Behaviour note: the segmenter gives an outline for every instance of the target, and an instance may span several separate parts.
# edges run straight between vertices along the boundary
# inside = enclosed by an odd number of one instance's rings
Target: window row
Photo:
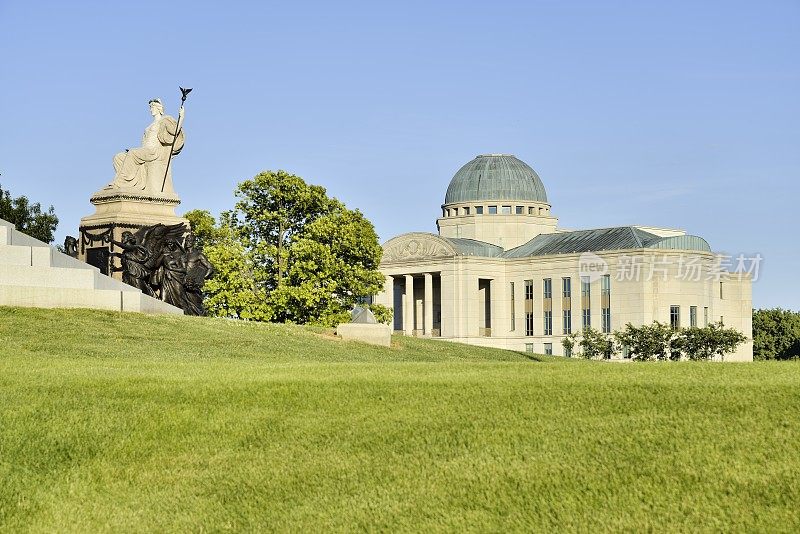
[[[672,305],[670,308],[670,328],[677,329],[681,327],[681,307],[678,305]],[[698,306],[689,306],[689,327],[698,327]],[[709,321],[709,307],[703,307],[703,325],[708,327]],[[723,322],[723,317],[720,315],[720,322]]]
[[[562,292],[562,334],[567,335],[572,334],[572,310],[571,277],[563,277],[561,286]],[[552,306],[552,278],[546,278],[542,280],[543,335],[552,335],[553,329]],[[610,286],[610,275],[602,275],[601,280],[601,331],[605,333],[611,333]],[[591,278],[581,275],[581,306],[582,328],[591,328]],[[534,296],[533,280],[524,280],[525,309],[525,336],[534,336],[533,300]],[[511,304],[511,330],[515,330],[514,283],[511,283],[510,289],[512,293]]]
[[[490,205],[486,206],[468,206],[449,208],[443,208],[443,217],[467,216],[472,214],[479,215],[486,213],[493,215],[497,214],[504,215],[509,215],[513,214],[518,215],[544,215],[550,212],[548,208],[543,207],[512,205]]]
[[[581,296],[586,302],[591,296],[591,279],[587,276],[581,276]],[[553,286],[551,278],[544,278],[542,281],[542,295],[544,299],[551,299],[553,296]],[[601,278],[601,296],[610,297],[610,275],[603,275]],[[571,277],[564,277],[562,280],[562,298],[571,299]],[[534,287],[533,280],[524,280],[525,296],[525,300],[531,300],[534,298]],[[513,293],[513,281],[511,285]]]
[[[572,328],[572,314],[571,310],[562,310],[562,335],[569,335],[573,333]],[[601,308],[601,332],[606,333],[611,333],[611,308]],[[553,335],[553,319],[552,310],[545,310],[543,313],[543,335],[548,336]],[[525,336],[534,336],[534,323],[535,321],[533,312],[525,312]],[[586,308],[581,311],[581,323],[582,329],[591,328],[591,309]],[[512,331],[513,329],[514,321],[512,317]]]

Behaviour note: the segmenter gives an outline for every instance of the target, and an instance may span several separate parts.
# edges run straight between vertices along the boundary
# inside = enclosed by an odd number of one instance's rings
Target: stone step
[[[89,277],[95,281],[93,287],[100,289],[111,289],[123,291],[139,291],[116,279],[101,274],[99,269],[84,262],[61,253],[54,249],[38,247],[14,245],[0,245],[0,272],[8,267],[27,267],[37,269],[45,269],[49,268],[64,269],[69,272],[78,271],[89,274],[76,274],[75,276]]]
[[[92,270],[22,265],[11,265],[7,264],[0,267],[0,286],[31,286],[53,288],[58,288],[97,289],[95,276]],[[110,287],[102,289],[116,289]]]
[[[128,291],[76,288],[60,288],[33,286],[12,286],[0,285],[0,305],[10,306],[46,308],[87,308],[116,311],[171,314],[183,314],[180,309],[136,291],[132,292]]]
[[[87,308],[148,313],[183,314],[182,310],[152,297],[142,294],[139,290],[103,274],[96,268],[84,262],[61,253],[49,245],[17,231],[11,223],[0,219],[0,305],[11,306],[53,308]]]
[[[52,249],[38,247],[19,245],[4,245],[0,244],[0,265],[12,265],[35,266],[47,267],[52,265]]]
[[[5,245],[19,245],[32,246],[42,248],[51,248],[48,244],[31,237],[15,229],[14,225],[0,218],[0,246]]]

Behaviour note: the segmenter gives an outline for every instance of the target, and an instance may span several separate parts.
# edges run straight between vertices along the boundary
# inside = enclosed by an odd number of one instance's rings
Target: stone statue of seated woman
[[[185,136],[183,130],[184,107],[182,105],[179,111],[180,131],[175,139],[178,124],[174,118],[165,114],[162,102],[158,99],[149,100],[150,112],[154,121],[145,129],[141,147],[129,149],[114,156],[113,162],[116,173],[112,182],[104,188],[104,192],[120,191],[134,194],[175,196],[172,180],[171,171],[168,167],[171,146],[173,156],[179,154],[184,145]]]

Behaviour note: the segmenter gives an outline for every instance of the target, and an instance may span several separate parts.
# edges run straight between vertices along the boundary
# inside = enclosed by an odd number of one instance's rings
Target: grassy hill
[[[566,360],[399,337],[390,349],[338,341],[327,330],[198,318],[141,316],[133,314],[0,308],[0,531],[399,530],[513,530],[800,531],[800,364],[775,362],[744,364],[686,363],[620,364]]]

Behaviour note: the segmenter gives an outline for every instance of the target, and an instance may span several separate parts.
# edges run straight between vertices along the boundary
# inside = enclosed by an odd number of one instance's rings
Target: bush
[[[655,320],[651,325],[634,326],[628,323],[623,331],[617,331],[614,335],[620,345],[628,347],[631,357],[637,361],[677,360],[686,359],[694,361],[708,360],[718,356],[723,360],[725,355],[735,351],[737,347],[747,339],[742,333],[733,328],[725,328],[721,322],[702,327],[693,327],[681,329],[674,329]]]
[[[778,308],[753,310],[753,348],[755,360],[763,360],[778,359],[782,360],[800,358],[800,312],[795,312]]]
[[[627,323],[624,330],[615,332],[614,336],[619,345],[627,347],[633,360],[642,361],[666,360],[670,358],[675,348],[672,343],[677,331],[662,323],[655,321],[650,325],[634,326],[630,323]]]
[[[566,350],[571,351],[577,345],[580,349],[577,355],[587,359],[610,359],[614,352],[615,347],[613,337],[607,334],[604,334],[590,327],[587,327],[581,331],[570,335],[562,340],[562,345]]]
[[[682,353],[690,360],[708,360],[718,356],[724,360],[724,355],[732,352],[747,339],[742,333],[732,328],[725,328],[722,323],[714,323],[704,327],[692,327],[682,330],[680,334]]]

